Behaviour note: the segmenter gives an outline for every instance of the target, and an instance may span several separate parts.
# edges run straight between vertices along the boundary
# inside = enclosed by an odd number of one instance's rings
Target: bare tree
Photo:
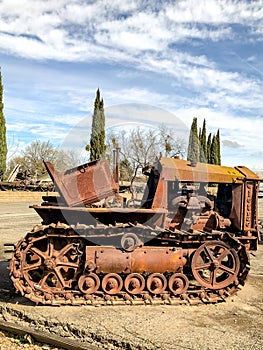
[[[127,132],[127,130],[123,130],[115,132],[113,131],[107,135],[107,157],[110,162],[111,160],[112,149],[117,147],[120,148],[120,166],[121,178],[132,182],[136,176],[139,169],[153,163],[156,159],[156,157],[164,156],[169,157],[179,156],[184,157],[186,144],[182,138],[175,137],[173,131],[169,129],[165,126],[161,125],[159,129],[153,128],[137,127]]]
[[[57,152],[53,145],[52,145],[50,141],[46,141],[42,142],[39,140],[35,140],[29,145],[28,145],[22,153],[23,163],[31,173],[33,175],[40,175],[45,173],[45,168],[43,163],[43,159],[47,161],[54,162],[56,158],[57,154]]]
[[[20,172],[29,174],[32,176],[37,176],[45,174],[46,170],[44,165],[43,160],[48,161],[55,164],[56,169],[60,170],[64,170],[67,168],[71,168],[79,164],[79,157],[74,151],[59,149],[53,146],[53,144],[49,141],[45,141],[35,140],[30,144],[22,151],[20,155],[12,157],[8,163],[8,172],[12,171],[17,164],[21,165],[20,166]]]
[[[183,158],[186,152],[186,143],[185,139],[181,136],[177,136],[175,131],[173,129],[169,128],[165,125],[161,124],[159,128],[159,136],[160,152],[166,157],[174,157],[178,156],[182,158]]]
[[[128,134],[125,130],[115,133],[113,132],[107,135],[107,157],[111,162],[111,157],[112,149],[117,147],[120,148],[120,156],[121,174],[125,179],[130,181],[132,177],[136,174],[139,168],[145,166],[149,163],[153,162],[156,156],[157,152],[158,138],[158,134],[156,131],[143,129],[139,127],[135,128],[136,129],[131,129]]]

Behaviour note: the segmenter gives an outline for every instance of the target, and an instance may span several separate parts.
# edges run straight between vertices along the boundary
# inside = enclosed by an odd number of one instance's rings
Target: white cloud
[[[106,101],[115,101],[119,100],[120,103],[145,103],[150,105],[153,100],[154,104],[159,106],[163,104],[167,105],[169,98],[169,96],[164,94],[156,93],[152,92],[145,88],[138,88],[132,87],[134,88],[130,88],[118,90],[105,91],[103,95]]]
[[[131,54],[135,52],[144,52],[150,50],[160,52],[167,49],[172,44],[187,39],[208,39],[216,41],[225,38],[230,39],[234,34],[228,24],[237,23],[255,28],[255,24],[260,17],[262,11],[258,11],[258,6],[245,2],[205,0],[195,1],[179,1],[175,4],[163,2],[156,12],[151,3],[145,6],[142,1],[131,1],[127,3],[118,0],[113,2],[106,0],[90,4],[84,3],[80,0],[70,1],[62,0],[58,2],[38,0],[33,1],[17,0],[3,0],[0,5],[0,25],[2,33],[1,42],[1,48],[23,56],[39,59],[53,58],[59,60],[91,60],[104,58],[108,55],[120,59],[120,54],[116,55],[119,50],[128,50]],[[19,35],[26,35],[38,37],[42,44],[35,44],[32,39],[24,37],[21,42]],[[87,54],[83,52],[96,49],[96,55]],[[23,55],[21,45],[25,51]],[[13,41],[9,36],[13,36]]]
[[[168,74],[174,77],[184,85],[187,85],[197,89],[201,87],[204,91],[209,90],[217,92],[224,91],[230,95],[235,94],[243,95],[243,99],[251,98],[247,93],[258,92],[262,90],[262,83],[254,78],[245,77],[236,72],[226,72],[219,69],[205,57],[201,56],[199,57],[195,57],[188,54],[184,54],[174,51],[165,53],[167,54],[162,56],[158,55],[145,56],[143,61],[140,64],[143,69]]]
[[[145,102],[169,108],[190,124],[193,117],[199,113],[202,117],[207,115],[211,128],[221,127],[225,138],[244,144],[250,149],[262,143],[257,135],[262,126],[261,119],[256,117],[262,115],[263,102],[262,97],[263,85],[256,50],[250,53],[242,44],[262,40],[263,24],[263,1],[209,0],[187,0],[152,2],[147,2],[140,0],[125,1],[121,0],[103,0],[90,2],[79,0],[1,0],[0,5],[0,53],[42,61],[51,60],[62,62],[108,63],[122,66],[115,78],[126,78],[127,82],[125,86],[114,86],[115,80],[109,75],[113,82],[104,89],[103,94],[108,103],[125,102]],[[65,84],[62,78],[59,84],[55,75],[50,91],[57,99],[58,105],[66,97],[66,105],[76,106],[78,112],[88,109],[82,81],[82,88]],[[50,130],[44,124],[50,117],[47,111],[42,114],[43,124],[34,123],[39,116],[36,104],[13,98],[8,107],[12,111],[19,108],[30,113],[29,131],[48,137]],[[247,51],[248,60],[243,60],[237,55],[230,64],[227,60],[228,51],[232,44],[241,44],[241,50]],[[62,116],[58,112],[51,116],[53,124],[52,137],[63,137],[63,132],[56,124]],[[63,123],[69,126],[77,123],[79,117],[68,112],[63,118]],[[47,92],[43,87],[49,80],[44,78],[43,83],[33,87],[47,97]],[[165,91],[160,92],[158,84],[160,80],[155,83],[155,77],[162,77],[163,82],[167,82]],[[20,123],[10,123],[10,127],[19,132]],[[144,83],[143,78],[139,78],[142,71],[150,79]],[[246,112],[254,117],[255,123],[247,116]],[[221,58],[216,57],[222,47]],[[226,47],[219,45],[227,41]],[[146,120],[150,121],[150,115],[146,115]],[[131,74],[137,75],[133,81]],[[240,117],[236,117],[236,112],[240,112]],[[168,117],[164,122],[171,123]],[[218,51],[212,51],[216,45]]]
[[[243,24],[248,22],[252,23],[263,18],[263,14],[262,1],[239,1],[219,0],[201,0],[197,1],[193,0],[179,0],[176,7],[172,4],[166,7],[166,11],[167,17],[176,22],[183,22],[204,23],[215,24],[238,23]]]
[[[230,39],[235,35],[229,25],[235,23],[249,27],[253,25],[253,31],[263,15],[258,2],[202,0],[197,2],[192,0],[181,0],[175,4],[167,3],[159,4],[157,12],[149,4],[142,8],[142,1],[134,1],[124,4],[120,0],[113,2],[105,0],[88,4],[79,0],[69,1],[63,0],[58,2],[39,0],[32,1],[18,0],[3,0],[0,5],[0,51],[38,60],[47,59],[52,59],[60,61],[87,61],[123,63],[141,69],[168,75],[195,89],[204,88],[243,93],[259,88],[258,83],[235,72],[222,71],[211,58],[201,54],[194,55],[178,49],[171,48],[175,43],[190,39],[211,40]]]

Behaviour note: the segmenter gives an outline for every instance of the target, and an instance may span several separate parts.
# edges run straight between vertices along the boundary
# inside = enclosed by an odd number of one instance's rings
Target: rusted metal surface
[[[248,232],[249,233],[254,230],[257,229],[257,224],[258,220],[256,207],[257,203],[256,186],[255,182],[249,181],[248,180],[245,184],[244,208],[244,230]]]
[[[86,249],[86,260],[85,269],[89,271],[94,271],[97,273],[113,273],[113,272],[126,274],[131,273],[149,273],[153,271],[160,273],[169,272],[179,272],[185,263],[185,259],[183,259],[183,254],[182,249],[178,249],[170,247],[165,248],[161,247],[139,247],[131,252],[125,252],[119,249],[112,247],[102,246],[104,247],[92,247],[88,246]]]
[[[244,166],[236,166],[238,167],[234,167],[248,180],[258,180],[259,178],[257,174],[250,169]]]
[[[152,226],[158,226],[163,227],[167,211],[166,209],[138,209],[130,208],[132,209],[124,208],[96,208],[74,207],[50,206],[33,205],[32,207],[42,219],[44,224],[47,224],[53,222],[65,222],[73,224],[81,223],[82,224],[95,225],[99,223],[116,226],[116,223],[126,224],[130,222],[143,223],[147,223]]]
[[[177,159],[173,158],[162,158],[160,162],[162,175],[167,180],[173,181],[175,180],[179,181],[192,182],[221,183],[226,183],[239,182],[246,177],[245,172],[246,167],[242,167],[244,173],[240,171],[241,167],[233,168],[235,167],[222,166],[197,162],[195,166],[191,166],[190,162],[186,160]],[[254,174],[253,175],[255,179],[258,178],[256,174],[250,171],[250,175]]]
[[[226,287],[233,282],[238,282],[237,277],[239,271],[240,265],[237,253],[234,249],[232,249],[227,245],[222,242],[212,241],[210,242],[206,242],[195,251],[192,261],[192,269],[195,279],[203,286],[207,288],[214,289],[222,289]]]
[[[45,162],[46,169],[54,182],[61,196],[65,201],[68,206],[87,205],[101,200],[108,196],[114,195],[117,191],[118,188],[111,175],[109,167],[107,162],[103,160],[100,160],[84,164],[78,167],[67,170],[64,172],[59,172],[55,170],[51,163]]]

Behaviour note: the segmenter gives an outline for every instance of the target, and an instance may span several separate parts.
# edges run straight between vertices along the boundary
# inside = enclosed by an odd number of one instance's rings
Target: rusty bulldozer
[[[68,304],[76,305],[89,304],[95,305],[114,304],[154,304],[201,303],[218,302],[236,293],[240,286],[244,285],[249,269],[249,252],[257,249],[258,239],[257,197],[260,180],[256,174],[244,166],[230,167],[200,163],[192,164],[187,161],[173,158],[162,158],[144,171],[147,180],[139,208],[128,205],[121,198],[119,192],[118,177],[112,175],[108,163],[104,160],[98,160],[62,172],[56,171],[50,162],[44,163],[60,196],[43,197],[43,204],[31,206],[42,218],[42,223],[34,227],[22,240],[17,243],[10,264],[10,275],[16,290],[35,303],[55,305]]]

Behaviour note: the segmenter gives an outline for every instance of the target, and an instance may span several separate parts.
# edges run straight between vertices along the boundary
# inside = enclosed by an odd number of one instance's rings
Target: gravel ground
[[[10,293],[4,292],[10,288],[10,283],[8,279],[7,263],[1,262],[0,267],[1,276],[0,287],[2,293],[0,297],[0,319],[12,322],[18,322],[22,325],[29,326],[36,330],[43,330],[72,339],[77,339],[88,345],[95,345],[100,349],[171,349],[214,350],[220,348],[246,350],[261,350],[263,346],[263,293],[262,289],[263,275],[263,245],[260,245],[258,251],[255,256],[251,256],[251,269],[247,283],[237,296],[231,298],[226,302],[214,305],[184,306],[131,306],[75,307],[65,306],[59,307],[37,306],[18,296],[10,298]],[[15,242],[25,234],[35,224],[39,222],[38,216],[29,209],[26,203],[14,203],[10,204],[0,203],[0,218],[1,222],[0,233],[0,253],[4,257],[2,245],[5,241]],[[15,340],[0,333],[0,350],[8,349],[8,350],[25,348],[32,349],[56,349],[46,345],[31,344],[20,338]]]

